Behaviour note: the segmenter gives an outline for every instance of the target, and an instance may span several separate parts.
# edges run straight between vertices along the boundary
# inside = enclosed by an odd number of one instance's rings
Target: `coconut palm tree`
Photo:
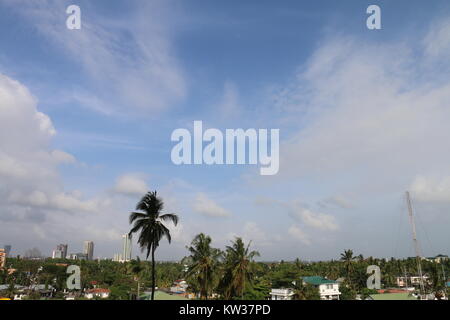
[[[170,230],[165,226],[163,222],[170,221],[177,225],[179,219],[177,215],[172,213],[165,214],[161,214],[164,206],[162,199],[158,197],[156,191],[152,192],[148,192],[138,203],[135,208],[142,212],[131,212],[129,219],[129,223],[134,225],[128,234],[139,233],[138,244],[139,244],[143,253],[146,249],[146,258],[148,258],[151,253],[151,263],[152,267],[151,271],[152,281],[152,287],[151,300],[154,300],[155,285],[155,251],[159,244],[160,240],[165,236],[170,244],[171,240]]]
[[[352,268],[352,264],[354,260],[353,251],[349,249],[350,250],[345,250],[344,253],[341,253],[341,257],[340,260],[344,262],[344,264],[347,274],[348,277]]]
[[[353,263],[355,258],[353,255],[353,251],[349,249],[348,250],[344,250],[344,253],[341,253],[341,257],[340,260],[344,262],[344,266],[346,271],[346,280],[351,286],[352,281],[351,280],[351,274],[353,270]]]
[[[191,262],[187,272],[187,277],[191,279],[191,287],[192,287],[199,291],[201,299],[208,299],[208,297],[212,292],[216,278],[220,260],[222,256],[222,252],[218,249],[211,247],[211,238],[203,233],[199,233],[193,240],[190,247],[187,247],[190,253],[189,258]]]
[[[254,258],[260,255],[258,251],[250,251],[249,248],[251,244],[251,240],[246,247],[241,237],[236,237],[235,241],[233,241],[231,246],[226,246],[226,265],[225,267],[226,271],[224,277],[225,297],[228,299],[234,295],[239,296],[243,298],[246,283],[251,283],[252,281],[254,270]]]

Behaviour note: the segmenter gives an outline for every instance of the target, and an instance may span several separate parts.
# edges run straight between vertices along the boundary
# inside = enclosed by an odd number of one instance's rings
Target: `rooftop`
[[[99,288],[92,288],[94,289],[90,289],[86,290],[86,293],[110,293],[110,290],[109,289]]]
[[[327,279],[323,277],[319,276],[307,276],[309,277],[304,277],[302,278],[305,283],[313,285],[330,284],[334,284],[337,283],[336,281]]]
[[[383,293],[381,294],[376,294],[370,295],[370,299],[371,298],[374,300],[416,300],[418,299],[408,293]]]
[[[188,299],[182,296],[178,295],[174,295],[166,293],[162,291],[157,290],[155,293],[154,299],[157,300],[188,300]],[[141,299],[148,300],[150,300],[151,296],[151,292],[145,292],[142,296],[141,294]]]

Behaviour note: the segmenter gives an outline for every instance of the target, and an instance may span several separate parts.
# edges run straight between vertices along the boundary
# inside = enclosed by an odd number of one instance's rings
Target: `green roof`
[[[385,293],[381,294],[374,294],[369,296],[374,300],[416,300],[418,299],[414,297],[408,293]]]
[[[188,299],[182,296],[173,294],[169,294],[162,291],[157,290],[155,293],[154,299],[157,300],[188,300]],[[150,291],[149,293],[146,293],[140,296],[142,300],[150,300],[151,296],[151,295]]]
[[[313,285],[328,284],[332,284],[337,283],[336,281],[327,279],[323,277],[319,276],[307,276],[309,277],[304,277],[302,278],[305,283]]]

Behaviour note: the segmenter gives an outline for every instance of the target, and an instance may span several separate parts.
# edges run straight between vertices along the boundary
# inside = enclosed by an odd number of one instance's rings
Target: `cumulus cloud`
[[[331,215],[323,213],[317,212],[312,211],[299,205],[293,205],[291,211],[291,216],[295,219],[304,223],[305,225],[322,230],[329,230],[331,231],[336,230],[339,228],[335,218]]]
[[[115,192],[126,195],[137,196],[142,196],[149,191],[149,187],[141,175],[131,174],[126,174],[119,177],[116,182],[114,189]]]
[[[0,74],[0,179],[2,183],[0,187],[0,207],[9,214],[2,214],[1,219],[6,215],[10,221],[15,218],[24,219],[27,215],[39,213],[41,217],[45,216],[45,210],[59,210],[72,213],[80,211],[93,212],[98,209],[98,200],[83,200],[77,192],[72,193],[64,191],[64,187],[58,169],[58,165],[63,163],[72,164],[76,162],[75,156],[61,150],[52,150],[50,146],[51,139],[56,133],[52,123],[48,116],[37,110],[37,101],[24,85],[4,75]],[[17,206],[33,208],[36,212],[32,210],[12,209]]]
[[[417,176],[412,183],[409,189],[416,200],[427,202],[450,203],[450,176],[443,177],[423,176]]]
[[[53,158],[57,163],[66,164],[72,164],[76,163],[76,158],[72,155],[66,152],[59,150],[53,150],[51,153],[51,154]]]
[[[203,215],[213,217],[227,217],[231,215],[231,213],[219,205],[213,200],[208,197],[205,193],[199,192],[201,193],[197,193],[193,206],[193,210]]]
[[[288,234],[296,240],[297,240],[304,244],[309,245],[311,244],[310,238],[309,237],[300,227],[296,225],[291,225],[288,230]]]

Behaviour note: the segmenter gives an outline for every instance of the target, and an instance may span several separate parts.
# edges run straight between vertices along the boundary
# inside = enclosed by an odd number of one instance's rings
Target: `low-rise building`
[[[84,296],[88,299],[99,298],[103,299],[108,298],[110,294],[110,290],[109,289],[99,288],[96,288],[92,289],[87,289]]]
[[[339,300],[341,293],[339,290],[339,283],[333,280],[330,280],[320,276],[312,276],[308,277],[303,277],[302,279],[304,284],[308,284],[318,288],[321,300]]]
[[[176,280],[170,289],[170,292],[178,294],[182,294],[186,293],[188,286],[187,282],[185,280],[181,279],[180,280]]]
[[[281,288],[277,289],[271,289],[270,294],[270,299],[273,300],[292,300],[294,295],[294,293],[293,289],[289,288]]]
[[[413,276],[405,277],[401,276],[403,277],[397,277],[396,279],[396,283],[398,287],[407,287],[408,285],[415,286],[419,286],[420,284],[420,276]],[[430,280],[428,276],[427,275],[423,275],[422,278],[424,283],[430,283]]]
[[[440,263],[445,261],[449,259],[450,258],[446,255],[440,254],[434,257],[430,257],[424,258],[426,260],[431,262]]]
[[[4,249],[0,249],[0,268],[6,267],[5,266],[6,262],[6,253]]]

